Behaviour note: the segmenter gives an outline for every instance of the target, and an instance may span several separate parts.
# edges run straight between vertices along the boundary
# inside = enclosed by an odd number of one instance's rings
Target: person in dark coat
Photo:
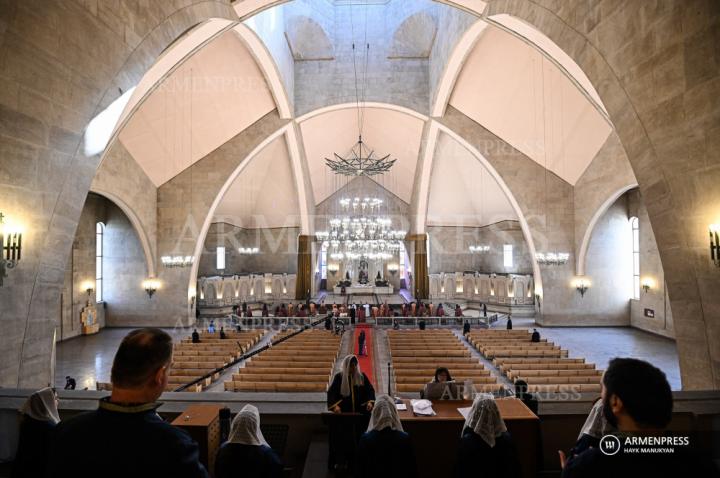
[[[200,343],[200,336],[196,328],[193,332],[192,335],[192,343]]]
[[[221,327],[219,333],[219,338],[222,339],[226,339],[227,337],[227,336],[224,330],[224,327]]]
[[[538,400],[532,395],[534,394],[528,392],[528,385],[526,381],[522,380],[516,380],[514,386],[515,384],[515,396],[525,404],[534,414],[538,415]]]
[[[331,331],[332,329],[332,318],[331,320],[332,314],[329,315],[325,317],[324,326],[326,330]]]
[[[533,332],[531,336],[531,342],[536,343],[540,342],[540,333],[535,329],[533,329]]]
[[[359,441],[357,462],[358,474],[360,478],[412,478],[417,476],[417,469],[415,456],[410,436],[403,430],[394,401],[387,395],[380,395],[375,402],[367,432],[363,434]]]
[[[146,328],[132,331],[122,341],[115,356],[111,370],[112,393],[110,397],[100,399],[98,409],[64,421],[57,427],[53,439],[46,477],[53,478],[94,478],[98,476],[144,478],[170,477],[179,478],[205,478],[209,475],[200,462],[198,445],[185,431],[164,421],[156,412],[159,405],[156,401],[167,386],[172,361],[173,345],[172,338],[160,329]]]
[[[362,330],[359,335],[358,338],[358,355],[360,356],[365,355],[364,350],[365,345],[366,335],[364,330]]]
[[[512,324],[512,320],[510,315],[508,315],[508,317],[506,325],[507,330],[512,330],[513,326]]]
[[[466,320],[463,326],[463,335],[466,335],[471,332],[470,331],[471,329],[469,321]]]
[[[455,474],[456,478],[475,478],[479,477],[506,478],[516,478],[520,476],[519,463],[515,447],[492,395],[488,394],[478,394],[475,399],[464,425],[458,450],[458,456]]]
[[[327,400],[328,410],[337,413],[343,412],[346,413],[354,412],[358,413],[369,414],[372,409],[375,398],[375,393],[374,388],[368,377],[361,370],[356,355],[348,355],[343,359],[342,366],[342,370],[336,374],[330,387],[327,393]]]
[[[32,478],[45,476],[52,434],[60,420],[58,412],[58,400],[55,392],[52,388],[48,387],[35,392],[30,396],[21,409],[22,417],[17,454],[14,460],[11,477],[16,478]]]
[[[260,429],[260,417],[258,409],[252,405],[248,404],[238,413],[232,423],[228,441],[220,447],[217,453],[215,463],[215,478],[235,478],[241,476],[245,478],[282,478],[283,464],[278,456],[265,440]]]
[[[76,386],[76,381],[73,377],[69,376],[66,376],[66,383],[64,387],[65,390],[75,390]]]
[[[483,315],[486,319],[487,317],[487,307],[486,303],[483,303],[483,308],[482,306],[483,313]]]

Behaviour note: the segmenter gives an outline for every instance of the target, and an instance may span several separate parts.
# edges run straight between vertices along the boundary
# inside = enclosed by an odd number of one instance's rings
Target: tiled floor
[[[672,388],[678,391],[681,387],[680,375],[676,347],[674,341],[631,328],[594,327],[590,328],[538,328],[541,335],[569,350],[570,357],[584,357],[601,369],[605,369],[610,359],[617,356],[625,356],[634,357],[649,361],[665,372]],[[64,386],[66,374],[76,378],[78,389],[88,388],[95,389],[95,381],[108,382],[113,358],[121,339],[132,329],[104,329],[97,335],[77,338],[58,344],[56,367],[56,385],[60,387]],[[166,330],[175,338],[190,336],[191,330]],[[532,327],[532,320],[514,319],[515,328]],[[379,383],[385,383],[386,378],[382,374]]]
[[[613,357],[632,357],[648,361],[664,371],[673,390],[681,390],[681,382],[676,343],[669,339],[636,329],[627,327],[562,327],[548,328],[536,327],[543,337],[548,339],[568,350],[570,357],[585,357],[588,362],[596,363],[598,369],[604,370]],[[514,327],[519,328],[533,327],[533,319],[513,319]]]
[[[109,383],[113,359],[119,345],[125,335],[135,329],[129,328],[107,328],[94,335],[77,337],[57,344],[55,382],[56,387],[64,388],[65,382],[65,377],[69,375],[76,379],[78,391],[87,388],[95,391],[97,381]],[[190,335],[193,330],[178,328],[176,329],[164,329],[176,340]]]

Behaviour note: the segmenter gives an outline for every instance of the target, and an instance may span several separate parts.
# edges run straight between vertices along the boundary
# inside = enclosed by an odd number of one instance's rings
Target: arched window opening
[[[633,299],[639,300],[640,296],[640,250],[639,227],[639,221],[637,217],[631,217],[630,221],[632,226],[633,260]]]
[[[103,302],[103,274],[104,238],[104,233],[105,225],[101,221],[96,224],[96,302]]]

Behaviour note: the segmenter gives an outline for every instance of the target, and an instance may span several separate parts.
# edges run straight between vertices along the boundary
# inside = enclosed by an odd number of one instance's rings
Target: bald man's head
[[[158,328],[145,328],[132,331],[122,341],[115,356],[112,368],[111,379],[113,386],[128,389],[135,389],[144,387],[156,374],[161,367],[169,367],[172,357],[173,345],[171,336]]]

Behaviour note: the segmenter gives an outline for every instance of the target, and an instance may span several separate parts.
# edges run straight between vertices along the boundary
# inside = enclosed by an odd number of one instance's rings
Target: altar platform
[[[350,286],[345,288],[345,295],[371,295],[375,294],[380,295],[391,295],[394,293],[394,289],[392,285],[384,286],[377,286],[369,284],[365,285],[361,284],[353,284]],[[333,293],[337,295],[342,295],[342,286],[335,286],[333,289]]]

